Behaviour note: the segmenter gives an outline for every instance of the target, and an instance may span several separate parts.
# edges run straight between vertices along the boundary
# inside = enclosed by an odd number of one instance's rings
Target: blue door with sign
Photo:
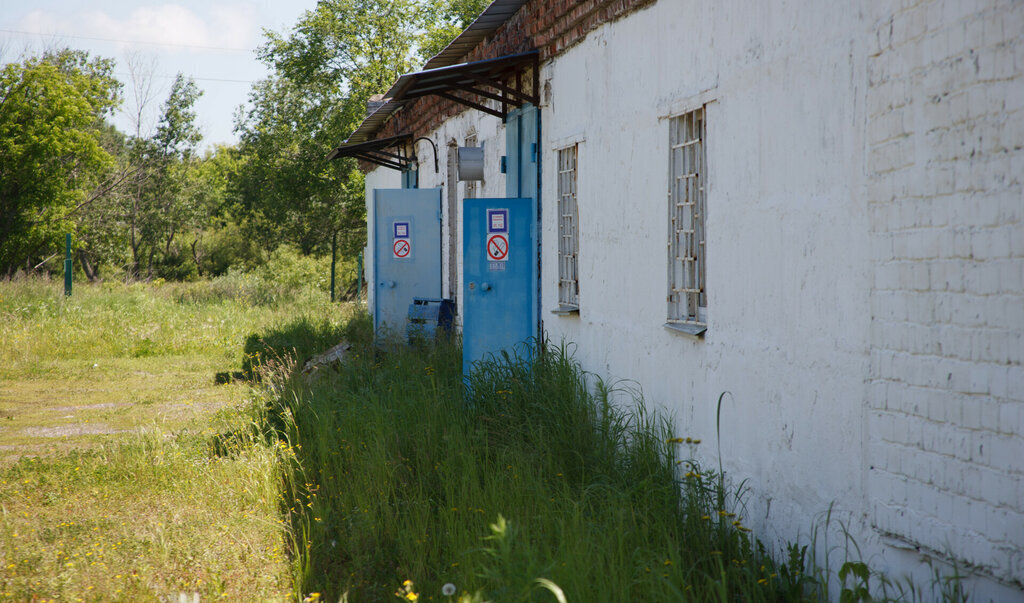
[[[429,189],[374,189],[374,327],[378,334],[390,333],[401,337],[406,331],[409,307],[414,297],[441,298],[441,188]]]
[[[463,371],[468,375],[473,363],[504,351],[521,355],[529,352],[529,341],[535,334],[536,315],[535,306],[535,231],[531,198],[502,198],[498,199],[465,199],[463,209],[464,302],[463,307]]]

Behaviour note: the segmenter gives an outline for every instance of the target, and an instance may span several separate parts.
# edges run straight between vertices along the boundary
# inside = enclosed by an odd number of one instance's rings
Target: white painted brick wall
[[[952,0],[890,2],[879,0],[874,4],[879,16],[868,60],[866,155],[874,266],[868,414],[868,488],[873,525],[882,532],[941,553],[949,552],[1003,581],[1024,584],[1024,351],[1024,2]]]

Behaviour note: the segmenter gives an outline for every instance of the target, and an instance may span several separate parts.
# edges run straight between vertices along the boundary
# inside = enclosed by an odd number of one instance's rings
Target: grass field
[[[461,603],[492,601],[818,601],[837,594],[843,600],[964,601],[956,573],[920,587],[873,574],[854,554],[836,555],[840,568],[815,565],[836,551],[856,549],[849,540],[830,547],[818,534],[844,535],[841,524],[815,527],[810,542],[767,551],[745,525],[741,490],[730,489],[721,474],[694,461],[701,441],[645,410],[642,398],[581,371],[566,347],[548,345],[528,358],[508,358],[478,366],[465,382],[458,342],[409,345],[375,339],[368,317],[350,305],[330,305],[322,291],[231,276],[199,283],[81,286],[67,299],[56,281],[26,280],[0,283],[0,601],[175,601],[180,600],[299,601],[457,600]],[[344,361],[304,375],[300,361],[343,340],[352,344]]]
[[[0,284],[0,600],[153,600],[197,593],[205,600],[287,600],[293,590],[286,531],[280,515],[281,449],[262,438],[236,436],[254,432],[253,391],[249,384],[229,378],[243,368],[245,348],[274,326],[308,312],[328,331],[338,307],[328,308],[323,294],[308,293],[289,300],[253,299],[258,284],[225,281],[189,284],[80,286],[66,299],[58,281],[24,280]]]

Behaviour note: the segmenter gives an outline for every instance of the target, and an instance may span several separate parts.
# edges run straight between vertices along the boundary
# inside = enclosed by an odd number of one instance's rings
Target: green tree
[[[170,256],[175,239],[179,234],[200,228],[207,216],[200,181],[198,177],[200,163],[195,154],[195,148],[202,138],[201,132],[197,124],[194,104],[202,94],[193,80],[184,78],[179,72],[174,82],[163,109],[154,139],[157,146],[156,165],[151,191],[155,201],[156,212],[151,221],[154,231],[151,238],[161,241],[164,258]]]
[[[90,281],[100,279],[100,262],[121,265],[127,264],[126,224],[122,210],[123,188],[131,181],[136,168],[130,164],[127,156],[126,137],[111,124],[106,124],[101,132],[100,142],[105,151],[114,158],[114,162],[106,171],[106,175],[89,196],[90,201],[82,206],[74,215],[77,244],[76,255],[83,272]]]
[[[190,205],[196,209],[195,218],[186,240],[192,261],[199,276],[213,276],[223,274],[232,266],[254,267],[262,259],[259,248],[252,238],[244,235],[237,220],[233,216],[228,187],[245,165],[234,146],[218,145],[214,149],[206,151],[202,158],[190,163],[184,188],[190,197]]]
[[[193,81],[179,73],[161,110],[161,115],[155,134],[150,138],[132,138],[128,144],[128,161],[136,167],[133,180],[123,198],[125,222],[127,226],[131,253],[129,278],[140,277],[143,261],[146,265],[146,276],[152,277],[157,261],[179,253],[172,253],[172,247],[178,234],[195,227],[202,219],[202,206],[195,201],[196,197],[188,188],[190,170],[194,169],[195,147],[201,140],[201,133],[196,123],[195,102],[202,94]]]
[[[368,96],[386,89],[400,74],[413,68],[413,51],[419,32],[417,27],[419,6],[411,0],[322,0],[313,11],[307,11],[287,35],[267,32],[267,42],[259,49],[259,57],[274,71],[272,76],[253,87],[248,110],[239,114],[235,125],[248,166],[234,186],[238,208],[269,248],[288,241],[307,253],[324,250],[335,231],[341,234],[342,253],[355,254],[365,242],[365,211],[362,194],[362,178],[353,160],[325,161],[329,151],[350,134],[365,114]]]
[[[272,69],[272,76],[253,87],[248,108],[235,119],[246,168],[232,184],[238,215],[247,219],[254,236],[270,249],[283,242],[295,244],[306,254],[324,249],[335,232],[339,233],[343,254],[354,255],[365,243],[365,212],[362,176],[351,159],[326,162],[326,154],[353,131],[365,115],[368,97],[386,91],[399,75],[414,70],[417,55],[432,56],[479,15],[488,2],[484,0],[321,0],[314,10],[307,11],[287,34],[269,33],[257,56]]]
[[[288,241],[308,254],[318,250],[342,224],[345,216],[354,212],[356,221],[363,219],[365,214],[358,200],[348,193],[351,188],[346,168],[351,172],[354,167],[353,162],[329,162],[324,159],[339,139],[330,135],[330,110],[287,78],[273,78],[260,83],[252,99],[252,108],[245,126],[240,129],[241,149],[247,168],[239,174],[233,188],[238,210],[246,219],[253,236],[269,250]]]
[[[267,32],[267,42],[257,51],[260,59],[275,70],[276,74],[315,94],[317,99],[327,101],[336,110],[342,110],[350,127],[361,118],[368,96],[385,91],[399,75],[414,68],[412,50],[418,39],[421,8],[412,0],[321,0],[315,9],[304,13],[287,37],[271,32]]]
[[[64,49],[29,57],[18,63],[6,64],[0,72],[0,269],[9,274],[44,254],[59,252],[64,234],[72,229],[74,213],[96,199],[91,193],[102,192],[104,179],[116,162],[101,142],[105,132],[104,116],[118,104],[121,85],[113,76],[114,63],[111,59],[90,58],[87,52]]]

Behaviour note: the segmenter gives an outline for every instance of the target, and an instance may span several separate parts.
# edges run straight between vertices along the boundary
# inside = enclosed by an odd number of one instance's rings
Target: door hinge
[[[531,162],[536,164],[537,160],[537,143],[531,143]]]
[[[507,172],[507,156],[503,156],[501,157],[500,166],[500,172],[504,174],[508,173]]]

